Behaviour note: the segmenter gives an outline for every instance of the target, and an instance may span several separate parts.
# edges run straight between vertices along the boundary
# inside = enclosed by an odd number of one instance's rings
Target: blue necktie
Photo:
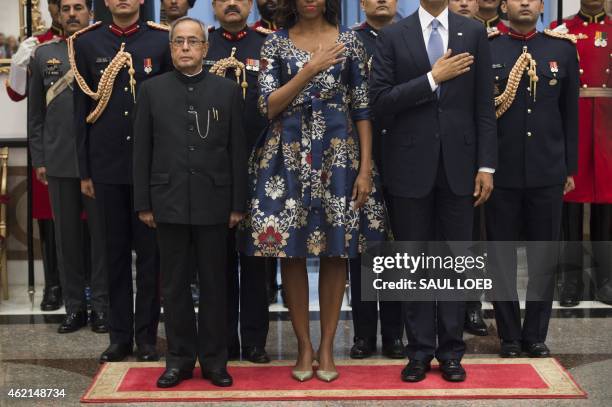
[[[437,19],[433,19],[431,23],[432,30],[429,39],[428,43],[427,50],[429,60],[431,67],[438,59],[443,56],[444,52],[444,48],[442,38],[438,30],[440,23]],[[437,95],[440,96],[440,86],[438,86],[436,90]]]

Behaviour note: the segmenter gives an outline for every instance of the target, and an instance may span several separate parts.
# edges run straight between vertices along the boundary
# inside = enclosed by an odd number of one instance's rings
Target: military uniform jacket
[[[246,92],[244,117],[245,131],[249,152],[267,125],[267,119],[262,116],[257,108],[258,92],[258,82],[260,51],[267,36],[247,27],[236,34],[227,32],[222,28],[216,29],[209,33],[209,49],[204,61],[204,67],[208,72],[214,63],[231,55],[232,48],[236,47],[235,58],[246,65],[246,79],[248,86]],[[233,69],[227,69],[226,78],[236,81]]]
[[[64,77],[70,69],[66,41],[58,38],[37,47],[29,64],[30,77],[29,82],[28,126],[29,132],[29,143],[33,167],[46,167],[48,176],[79,178],[74,123],[72,119],[73,109],[73,83],[71,79],[68,83]]]
[[[495,90],[496,96],[505,89],[510,71],[525,47],[536,61],[538,81],[535,89],[530,89],[529,77],[523,73],[514,101],[510,107],[498,120],[499,165],[495,175],[495,186],[507,188],[531,188],[563,184],[567,176],[575,173],[577,169],[578,115],[578,66],[576,48],[569,40],[553,38],[534,31],[526,36],[513,33],[496,37],[490,41],[495,82]]]
[[[86,118],[95,105],[94,101],[77,86],[75,88],[75,111],[74,118],[76,125],[80,175],[82,179],[92,178],[94,182],[112,184],[132,184],[132,111],[134,104],[134,96],[130,90],[128,69],[124,67],[119,72],[114,83],[113,91],[105,111],[93,124],[86,124]],[[168,32],[151,28],[142,22],[123,30],[113,25],[102,25],[90,31],[83,33],[74,41],[75,57],[77,69],[92,90],[96,91],[103,72],[120,49],[122,43],[125,43],[125,50],[131,54],[135,75],[137,92],[143,81],[173,69],[169,46]]]
[[[239,86],[226,79],[203,71],[196,76],[188,77],[175,70],[145,82],[141,87],[135,111],[134,184],[134,203],[136,211],[152,210],[156,222],[180,224],[205,225],[228,222],[230,211],[244,212],[246,207],[247,167],[246,144],[242,122],[243,106],[242,92]]]

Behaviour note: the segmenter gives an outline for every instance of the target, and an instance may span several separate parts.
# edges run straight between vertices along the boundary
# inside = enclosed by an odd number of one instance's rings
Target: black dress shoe
[[[502,340],[500,348],[500,356],[503,358],[513,358],[520,357],[521,353],[521,343],[518,341],[506,341]]]
[[[418,382],[424,380],[427,372],[431,369],[430,363],[426,363],[422,361],[418,360],[410,360],[408,364],[404,368],[401,373],[401,379],[406,382]]]
[[[565,285],[561,291],[559,302],[561,307],[574,307],[579,305],[581,296],[578,291],[577,287],[574,285]]]
[[[267,354],[265,349],[261,347],[251,347],[243,350],[242,355],[249,361],[253,363],[260,364],[265,364],[270,362],[270,358]]]
[[[41,302],[40,307],[42,311],[51,311],[58,310],[62,305],[62,297],[61,288],[58,284],[57,286],[45,287],[43,293],[43,298]]]
[[[383,340],[382,348],[382,352],[385,357],[392,359],[402,359],[406,357],[405,353],[405,349],[401,339],[397,338],[392,340]]]
[[[603,303],[608,305],[612,305],[612,282],[611,284],[609,280],[607,283],[600,287],[597,291],[595,296],[597,300]]]
[[[137,360],[142,362],[146,362],[159,361],[160,357],[156,349],[156,346],[152,344],[142,344],[137,346]]]
[[[193,377],[193,370],[183,370],[176,368],[167,368],[163,373],[157,380],[157,387],[162,388],[168,388],[176,386],[182,381]]]
[[[466,311],[466,316],[464,326],[464,330],[474,335],[481,336],[487,336],[488,332],[487,327],[483,319],[482,310],[480,309],[470,309]]]
[[[550,351],[546,344],[542,342],[538,343],[523,343],[523,351],[527,353],[530,357],[539,358],[550,357]]]
[[[350,351],[350,357],[353,359],[364,359],[370,357],[376,350],[376,338],[362,338],[356,337],[354,340],[354,344]]]
[[[109,362],[118,362],[124,360],[125,358],[133,353],[132,344],[110,344],[108,348],[104,351],[100,357],[100,363]]]
[[[91,330],[96,333],[108,333],[108,328],[107,317],[105,312],[100,312],[92,311],[90,315]]]
[[[65,317],[62,323],[58,328],[58,333],[62,334],[74,332],[87,325],[87,315],[85,311],[79,311],[77,312],[68,313]]]
[[[461,365],[459,361],[460,360],[451,359],[444,361],[440,364],[440,369],[442,372],[442,377],[446,380],[450,382],[460,382],[464,381],[466,377],[466,373],[464,369]]]
[[[202,371],[202,377],[205,379],[210,380],[213,385],[220,387],[228,387],[233,384],[233,380],[225,368],[219,370],[213,371]]]

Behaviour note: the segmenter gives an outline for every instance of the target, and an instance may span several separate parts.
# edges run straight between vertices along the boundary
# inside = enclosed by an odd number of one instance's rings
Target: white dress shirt
[[[442,39],[443,45],[443,49],[446,51],[448,47],[449,37],[448,12],[448,8],[446,8],[436,17],[433,16],[421,6],[419,6],[418,13],[424,40],[426,50],[427,48],[432,30],[431,24],[434,19],[437,19],[440,24],[438,28],[438,31]],[[430,70],[427,75],[432,91],[435,92],[438,86],[434,80]]]
[[[427,48],[432,30],[431,24],[434,19],[437,19],[439,23],[438,30],[443,42],[444,51],[448,49],[449,35],[448,8],[446,8],[436,17],[433,16],[421,6],[419,6],[418,13],[424,40],[426,50]],[[426,74],[433,93],[435,92],[439,85],[435,83],[431,70]],[[480,172],[495,173],[494,169],[487,167],[482,167],[478,169]]]

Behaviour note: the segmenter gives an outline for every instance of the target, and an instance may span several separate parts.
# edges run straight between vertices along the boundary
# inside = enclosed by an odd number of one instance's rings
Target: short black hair
[[[84,0],[85,6],[86,6],[88,10],[92,10],[93,6],[93,0]],[[58,7],[62,8],[61,7],[61,4],[62,0],[48,0],[48,3],[57,3]]]
[[[196,0],[188,0],[188,1],[190,8],[193,8],[194,4],[195,4]],[[165,0],[160,0],[160,3],[164,1]]]
[[[297,0],[279,0],[275,15],[275,20],[279,26],[289,29],[296,24],[298,20],[297,5]],[[339,0],[325,0],[325,8],[324,17],[327,22],[334,26],[339,26],[339,21],[340,7]]]

